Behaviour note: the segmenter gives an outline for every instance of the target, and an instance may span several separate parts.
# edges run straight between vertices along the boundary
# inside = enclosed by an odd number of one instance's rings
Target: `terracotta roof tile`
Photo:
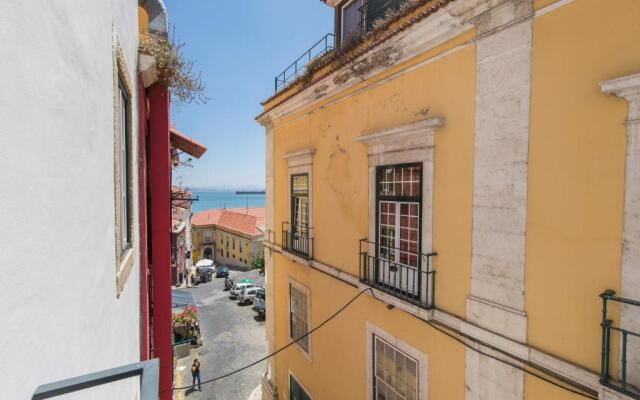
[[[253,236],[258,236],[263,234],[265,222],[265,207],[254,207],[252,208],[217,208],[205,210],[194,214],[192,218],[192,225],[196,226],[209,225],[216,225],[239,232]]]

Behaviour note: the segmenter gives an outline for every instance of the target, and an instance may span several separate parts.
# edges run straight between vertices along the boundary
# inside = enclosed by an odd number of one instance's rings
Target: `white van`
[[[230,291],[230,297],[235,299],[236,298],[237,298],[240,293],[243,289],[250,288],[254,287],[253,283],[238,283],[234,285],[234,286]]]

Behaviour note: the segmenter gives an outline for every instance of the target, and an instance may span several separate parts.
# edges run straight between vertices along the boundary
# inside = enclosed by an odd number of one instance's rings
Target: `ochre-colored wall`
[[[142,34],[147,34],[148,32],[149,18],[147,11],[142,6],[138,6],[138,22],[139,32]]]
[[[289,185],[287,164],[282,158],[283,154],[309,147],[314,147],[312,189],[314,241],[314,258],[354,275],[359,274],[358,241],[368,234],[368,163],[366,146],[355,139],[362,134],[434,116],[446,116],[447,124],[436,133],[434,180],[435,186],[433,204],[434,248],[440,255],[436,258],[437,280],[436,303],[442,308],[461,316],[465,315],[465,301],[470,288],[471,224],[475,74],[475,49],[468,46],[364,92],[352,95],[314,113],[302,112],[275,126],[275,226],[289,219]],[[464,350],[459,344],[435,331],[423,322],[398,310],[388,310],[382,303],[363,295],[344,315],[312,336],[311,343],[313,369],[307,369],[309,363],[296,346],[278,355],[277,362],[280,366],[290,365],[293,372],[317,399],[361,399],[365,397],[366,362],[365,351],[366,319],[427,354],[429,358],[429,399],[464,399]],[[318,324],[357,293],[355,288],[275,254],[275,278],[276,345],[281,346],[289,342],[288,331],[288,277],[310,287],[312,326]],[[384,76],[432,57],[469,39],[474,32],[469,33],[388,72]],[[280,391],[287,391],[287,369],[277,367],[277,384]],[[276,233],[276,242],[281,243],[281,232]],[[340,354],[340,364],[335,362],[335,354]]]
[[[534,19],[533,32],[525,287],[525,306],[528,319],[527,344],[594,371],[599,370],[600,344],[600,294],[605,289],[619,290],[626,137],[624,122],[627,110],[625,101],[601,93],[598,82],[638,72],[640,65],[640,1],[618,0],[604,4],[601,0],[577,0]],[[460,37],[328,98],[320,103],[274,123],[274,184],[276,243],[282,243],[280,223],[289,219],[289,186],[287,164],[282,158],[283,154],[313,146],[313,197],[314,259],[354,275],[358,274],[358,240],[368,235],[368,170],[366,146],[355,139],[362,134],[434,116],[446,116],[447,124],[436,132],[434,169],[433,248],[436,252],[436,307],[464,318],[470,283],[476,60],[473,44],[364,91],[366,86],[468,41],[475,32],[469,31]],[[288,365],[315,399],[362,399],[365,395],[366,370],[365,341],[367,319],[429,356],[429,400],[464,399],[464,348],[408,314],[387,308],[369,296],[363,296],[350,308],[311,338],[312,364],[295,346],[277,355],[276,381],[280,396],[286,394]],[[357,293],[354,288],[274,252],[276,348],[288,343],[288,278],[296,280],[311,290],[311,326],[318,324]],[[526,400],[581,398],[528,375],[524,378]],[[551,4],[555,0],[534,0],[536,10]]]
[[[224,263],[228,262],[235,263],[242,266],[248,266],[253,254],[252,239],[241,236],[233,232],[226,231],[219,227],[215,231],[215,256],[217,261]],[[219,251],[222,251],[223,260],[217,260],[221,256]],[[227,258],[227,239],[229,243],[228,249],[229,255]],[[240,250],[240,242],[242,242],[242,253]],[[233,241],[235,238],[235,248],[234,250]]]
[[[446,116],[447,124],[436,133],[434,180],[435,184],[433,217],[434,233],[433,249],[440,253],[435,262],[438,288],[436,301],[439,306],[459,315],[465,315],[465,299],[470,286],[471,220],[475,75],[475,50],[470,46],[376,87],[338,102],[311,114],[289,119],[275,128],[275,225],[289,219],[289,195],[287,165],[282,156],[295,150],[311,147],[317,149],[313,158],[313,200],[314,258],[355,275],[359,272],[358,241],[368,235],[368,166],[366,146],[355,139],[362,134],[434,116]],[[281,242],[281,232],[277,232],[277,241]],[[437,50],[446,50],[447,45]]]
[[[288,398],[287,388],[288,366],[308,390],[314,399],[365,399],[366,375],[369,371],[366,367],[366,324],[367,320],[428,355],[428,386],[429,400],[464,400],[464,350],[460,345],[429,327],[423,322],[397,309],[389,310],[385,304],[366,295],[362,295],[348,309],[311,336],[311,364],[296,344],[277,356],[277,384],[281,398]],[[284,256],[275,254],[275,264],[281,274],[275,283],[276,346],[280,348],[291,341],[288,335],[288,277],[310,288],[311,292],[311,325],[315,326],[326,319],[359,292],[354,288],[322,273],[308,268],[302,268]]]
[[[527,224],[525,297],[528,319],[528,340],[534,346],[594,370],[599,370],[601,332],[599,328],[601,303],[597,295],[606,289],[618,290],[620,286],[621,242],[624,187],[626,132],[624,124],[628,107],[624,101],[601,93],[598,82],[637,72],[640,68],[640,2],[633,0],[618,0],[604,4],[599,0],[578,0],[535,19],[533,40],[532,91]]]

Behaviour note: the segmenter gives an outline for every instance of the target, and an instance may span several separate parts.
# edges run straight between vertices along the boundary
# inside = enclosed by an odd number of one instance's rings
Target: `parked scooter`
[[[224,289],[225,291],[229,291],[234,285],[234,283],[233,279],[229,278],[230,277],[225,277],[224,285]]]

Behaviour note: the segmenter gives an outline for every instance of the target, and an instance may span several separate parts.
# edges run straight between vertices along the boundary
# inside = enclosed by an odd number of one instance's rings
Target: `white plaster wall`
[[[0,296],[3,311],[0,335],[0,383],[3,388],[0,397],[10,399],[29,399],[38,385],[139,360],[139,257],[136,249],[133,268],[121,297],[116,299],[114,180],[113,68],[112,37],[115,28],[125,56],[131,80],[134,84],[137,53],[137,2],[126,0],[93,1],[61,0],[42,1],[4,0],[0,3],[0,39],[2,54],[0,61],[0,185],[0,219],[5,229],[0,232],[0,264],[3,286]],[[131,379],[75,398],[115,399],[134,399],[137,395],[137,379]],[[133,96],[133,153],[137,154],[137,105]],[[134,243],[138,244],[137,217],[137,196],[135,192],[132,201],[134,208]],[[137,176],[135,172],[133,185],[137,188]]]

